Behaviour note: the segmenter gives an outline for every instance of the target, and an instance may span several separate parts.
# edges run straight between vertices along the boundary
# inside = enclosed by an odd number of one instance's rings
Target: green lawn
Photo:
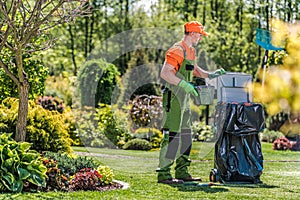
[[[41,193],[9,194],[4,194],[0,195],[0,199],[90,199],[121,199],[128,200],[135,199],[139,200],[146,199],[300,199],[300,152],[283,151],[273,151],[271,144],[262,143],[262,147],[265,160],[264,167],[264,172],[261,178],[264,184],[252,185],[223,185],[208,187],[198,187],[191,185],[176,187],[156,183],[156,175],[155,171],[158,161],[158,151],[147,152],[89,148],[84,148],[74,147],[74,151],[83,153],[85,152],[92,153],[104,164],[113,169],[117,179],[129,183],[130,187],[126,190],[119,190],[104,192],[81,192],[63,193],[59,192]],[[213,167],[213,157],[214,143],[194,143],[191,157],[193,161],[190,168],[190,172],[195,176],[202,178],[204,182],[208,182],[210,169]]]

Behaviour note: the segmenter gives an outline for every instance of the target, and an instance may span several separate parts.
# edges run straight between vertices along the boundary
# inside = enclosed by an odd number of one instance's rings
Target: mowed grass
[[[117,180],[124,181],[130,185],[129,189],[103,192],[97,192],[85,191],[64,193],[60,192],[36,193],[8,194],[1,194],[0,199],[86,199],[114,199],[129,200],[134,199],[138,200],[149,199],[242,199],[300,199],[300,152],[284,151],[272,151],[272,144],[263,143],[262,146],[264,158],[264,172],[261,178],[264,184],[230,185],[219,185],[210,187],[190,185],[174,186],[165,185],[157,183],[155,169],[157,168],[159,151],[153,151],[148,152],[140,151],[132,151],[92,148],[74,147],[74,151],[94,157],[106,165],[113,169]],[[193,176],[201,177],[204,183],[209,181],[209,173],[213,165],[214,143],[200,143],[196,142],[193,146],[191,157],[192,161],[190,171]]]

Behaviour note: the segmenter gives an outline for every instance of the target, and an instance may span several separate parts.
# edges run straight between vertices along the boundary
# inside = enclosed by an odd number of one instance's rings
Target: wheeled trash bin
[[[261,183],[260,177],[263,170],[263,157],[258,133],[259,134],[265,127],[264,110],[261,104],[251,102],[252,100],[251,88],[249,86],[249,82],[251,82],[251,76],[244,74],[233,73],[221,77],[218,81],[218,101],[216,108],[214,119],[215,135],[216,141],[215,146],[214,163],[214,167],[211,171],[209,177],[211,182],[219,182],[226,183],[230,182],[249,183]]]

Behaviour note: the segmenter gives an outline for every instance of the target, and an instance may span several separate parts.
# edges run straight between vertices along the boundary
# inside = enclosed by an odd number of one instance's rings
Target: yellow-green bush
[[[102,175],[101,180],[102,185],[107,185],[112,183],[114,178],[114,174],[112,170],[107,166],[99,166],[97,169],[98,172]]]
[[[32,143],[33,143],[32,148],[38,151],[59,151],[70,152],[71,150],[70,145],[71,147],[72,140],[70,137],[69,133],[74,125],[73,124],[72,116],[68,114],[61,114],[56,111],[50,111],[45,109],[41,106],[37,105],[33,101],[29,101],[28,115],[27,119],[26,134],[26,141]],[[14,138],[17,120],[18,106],[18,99],[12,98],[6,98],[0,106],[0,132],[13,133]]]
[[[68,106],[72,106],[73,103],[74,105],[74,100],[73,98],[75,90],[75,84],[76,78],[67,73],[63,73],[57,76],[49,76],[46,80],[45,84],[45,88],[44,95],[49,96],[54,96],[58,97],[63,100],[64,103]]]
[[[163,136],[161,131],[155,128],[140,128],[136,130],[132,135],[133,138],[137,138],[144,139],[148,140],[151,144],[152,146],[152,148],[158,148],[160,147],[160,143]]]
[[[98,121],[99,136],[100,135],[105,136],[105,138],[109,140],[111,144],[121,147],[123,143],[127,141],[130,137],[128,124],[127,119],[128,119],[126,113],[125,113],[121,110],[109,105],[100,103],[99,106],[100,107],[96,109],[96,117]]]
[[[136,139],[129,140],[123,147],[124,150],[142,150],[147,151],[151,149],[152,149],[152,147],[149,141],[145,140],[146,139],[134,138]]]

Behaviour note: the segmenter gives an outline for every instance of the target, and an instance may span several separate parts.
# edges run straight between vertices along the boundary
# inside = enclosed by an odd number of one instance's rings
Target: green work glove
[[[222,67],[221,69],[219,69],[215,71],[208,74],[208,78],[211,79],[218,77],[227,73],[226,72]]]
[[[184,80],[181,80],[178,85],[178,86],[183,88],[184,89],[186,93],[192,94],[196,96],[199,96],[198,92],[196,91],[193,85],[189,83]]]

